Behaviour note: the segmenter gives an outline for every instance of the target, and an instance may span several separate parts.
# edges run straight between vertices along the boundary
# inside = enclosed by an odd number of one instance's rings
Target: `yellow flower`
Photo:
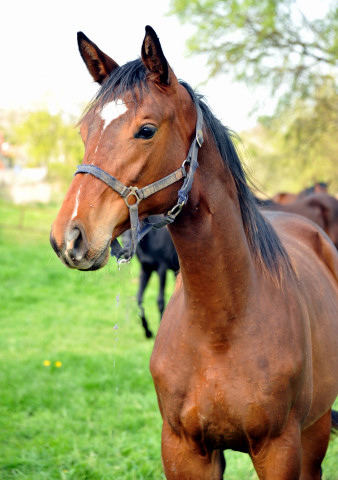
[[[55,363],[55,367],[60,368],[62,366],[62,362],[60,361],[56,361]]]
[[[51,362],[48,360],[44,360],[43,363],[43,365],[47,367],[50,366]]]

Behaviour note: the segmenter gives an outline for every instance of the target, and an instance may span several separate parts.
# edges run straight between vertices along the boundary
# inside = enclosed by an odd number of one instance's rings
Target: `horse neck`
[[[200,311],[207,306],[209,319],[213,309],[217,312],[223,310],[232,318],[237,315],[240,308],[245,308],[246,300],[250,290],[250,278],[254,278],[254,264],[244,229],[238,198],[234,181],[212,141],[206,141],[199,154],[199,165],[195,177],[187,206],[182,210],[180,216],[170,228],[171,234],[179,257],[182,282],[186,301],[191,302]]]

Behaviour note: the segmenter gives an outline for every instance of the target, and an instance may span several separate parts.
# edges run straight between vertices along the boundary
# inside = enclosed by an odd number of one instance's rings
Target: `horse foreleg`
[[[258,441],[249,440],[250,446],[250,455],[257,474],[260,480],[299,480],[301,471],[301,460],[302,454],[300,428],[298,422],[289,422],[284,432],[279,437],[269,438],[263,438]]]
[[[199,444],[192,440],[186,437],[182,438],[174,432],[165,421],[162,430],[162,458],[165,475],[168,480],[206,480],[222,480],[225,467],[225,460],[222,450],[207,451]]]
[[[145,289],[149,281],[151,275],[151,271],[146,270],[142,268],[141,267],[139,289],[137,295],[137,299],[139,310],[139,315],[141,319],[142,325],[145,331],[145,334],[147,338],[151,338],[153,335],[150,329],[149,329],[147,321],[145,316],[145,312],[143,306],[143,297]]]
[[[322,477],[321,464],[324,458],[328,446],[331,428],[331,409],[327,413],[320,418],[309,428],[302,432],[301,440],[302,442],[302,469],[300,479],[303,480],[320,480]]]

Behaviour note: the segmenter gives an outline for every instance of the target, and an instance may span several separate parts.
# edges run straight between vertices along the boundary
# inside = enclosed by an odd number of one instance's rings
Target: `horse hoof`
[[[153,333],[149,330],[148,329],[145,333],[145,334],[147,338],[152,338],[153,337]]]

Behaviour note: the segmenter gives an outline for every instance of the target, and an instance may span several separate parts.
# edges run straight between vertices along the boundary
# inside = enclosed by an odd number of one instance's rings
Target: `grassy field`
[[[24,211],[0,203],[0,273],[1,285],[0,308],[0,480],[14,479],[37,480],[110,480],[163,479],[160,455],[160,439],[161,421],[148,365],[153,341],[145,339],[138,317],[135,296],[138,284],[138,265],[135,261],[119,270],[113,260],[103,270],[87,273],[70,270],[62,265],[49,245],[49,228],[56,212],[50,208],[28,209]],[[256,478],[248,457],[234,452],[227,452],[228,465],[226,478],[235,480]],[[331,442],[324,466],[324,480],[338,480],[338,437]],[[146,295],[145,302],[152,329],[156,331],[159,319],[156,307],[157,280],[154,276]],[[175,281],[172,275],[166,292],[168,297]]]

